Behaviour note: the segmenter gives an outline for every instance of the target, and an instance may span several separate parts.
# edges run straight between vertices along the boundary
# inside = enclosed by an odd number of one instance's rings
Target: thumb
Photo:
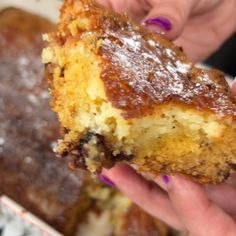
[[[165,34],[165,37],[171,40],[173,40],[177,38],[181,33],[187,20],[188,20],[190,14],[193,8],[197,3],[197,0],[164,0],[166,1],[160,0],[151,1],[153,2],[153,7],[149,13],[146,16],[144,20],[144,24],[153,31],[160,33]]]

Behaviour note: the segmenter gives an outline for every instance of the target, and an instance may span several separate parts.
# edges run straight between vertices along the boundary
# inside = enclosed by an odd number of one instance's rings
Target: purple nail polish
[[[172,26],[171,22],[167,19],[163,17],[157,17],[159,18],[154,18],[145,20],[145,22],[143,22],[147,25],[156,25],[160,26],[163,30],[168,31],[170,31],[172,27]]]
[[[104,175],[100,174],[97,175],[97,176],[100,181],[112,187],[116,187],[116,186],[109,178]]]
[[[162,175],[162,179],[165,184],[168,184],[170,181],[170,177],[167,175]]]

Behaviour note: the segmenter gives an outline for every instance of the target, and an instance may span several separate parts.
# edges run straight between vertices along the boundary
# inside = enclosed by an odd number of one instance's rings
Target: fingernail
[[[112,187],[116,187],[115,183],[112,181],[106,176],[102,174],[98,174],[97,177],[100,181]]]
[[[172,27],[172,26],[171,22],[167,19],[163,17],[157,17],[159,18],[154,18],[145,20],[144,23],[147,26],[152,30],[158,33],[165,33],[166,31],[170,31]]]
[[[169,184],[170,180],[170,177],[167,175],[162,175],[162,179],[165,184]]]

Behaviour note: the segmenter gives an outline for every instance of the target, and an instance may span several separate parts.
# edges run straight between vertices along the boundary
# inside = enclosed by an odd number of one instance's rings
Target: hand
[[[118,164],[110,170],[104,170],[103,173],[105,182],[110,184],[113,183],[124,193],[138,205],[146,211],[155,217],[157,217],[176,229],[189,231],[190,235],[195,236],[232,236],[236,235],[236,174],[232,175],[228,181],[219,185],[214,185],[202,186],[189,180],[182,178],[179,176],[165,176],[153,178],[153,181],[148,181],[141,176],[137,174],[135,170],[124,164]],[[236,96],[236,81],[232,87],[232,93]]]
[[[163,179],[159,178],[155,178],[153,182],[149,182],[139,175],[130,167],[124,164],[119,164],[111,170],[104,170],[103,174],[113,181],[115,185],[139,206],[152,215],[162,220],[176,229],[181,230],[187,230],[191,236],[236,236],[236,226],[235,222],[236,218],[236,190],[231,185],[226,183],[216,186],[203,187],[198,184],[180,177],[178,176],[164,176]]]
[[[99,0],[97,1],[119,12],[127,12],[131,17],[137,21],[146,22],[146,25],[158,32],[165,31],[167,39],[174,40],[176,44],[183,47],[185,52],[192,61],[196,62],[204,59],[212,53],[228,38],[236,31],[236,21],[234,16],[236,11],[236,0],[158,0]]]

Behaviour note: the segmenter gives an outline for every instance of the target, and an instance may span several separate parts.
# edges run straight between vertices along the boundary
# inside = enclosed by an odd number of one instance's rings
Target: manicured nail
[[[115,183],[111,181],[108,177],[102,174],[98,174],[97,176],[100,181],[112,187],[116,187]]]
[[[167,175],[162,175],[162,179],[165,184],[169,184],[170,180],[170,177]]]
[[[163,33],[167,31],[170,31],[172,27],[172,26],[171,22],[167,19],[163,17],[157,17],[159,18],[154,18],[145,20],[144,23],[147,26],[153,30],[159,33]]]

